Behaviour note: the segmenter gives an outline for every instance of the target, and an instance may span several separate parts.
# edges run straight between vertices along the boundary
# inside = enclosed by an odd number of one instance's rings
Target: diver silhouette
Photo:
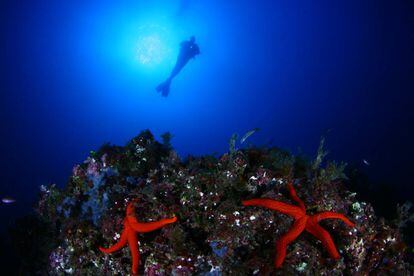
[[[199,46],[195,42],[195,37],[191,35],[190,40],[188,40],[181,42],[180,47],[180,51],[175,65],[170,75],[167,80],[158,85],[156,88],[157,91],[162,93],[162,96],[167,97],[169,93],[170,89],[171,82],[174,77],[178,75],[178,74],[187,63],[191,59],[200,54]]]

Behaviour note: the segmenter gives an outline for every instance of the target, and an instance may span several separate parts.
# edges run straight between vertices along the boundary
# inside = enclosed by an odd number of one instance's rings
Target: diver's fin
[[[162,94],[162,96],[167,97],[169,93],[171,81],[170,77],[169,79],[168,79],[162,83],[157,86],[156,88],[157,92],[161,92]]]

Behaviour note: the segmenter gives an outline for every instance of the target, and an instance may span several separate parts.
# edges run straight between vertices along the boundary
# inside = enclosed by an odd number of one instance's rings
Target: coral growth
[[[176,215],[179,219],[175,223],[144,235],[140,235],[139,250],[141,261],[137,273],[149,275],[220,275],[319,274],[323,275],[360,274],[408,274],[410,270],[406,247],[402,240],[399,228],[377,217],[370,203],[358,201],[358,195],[347,190],[341,166],[324,165],[322,151],[315,163],[276,148],[260,148],[252,146],[236,148],[234,138],[230,144],[230,152],[218,158],[213,156],[191,157],[181,161],[170,145],[171,134],[163,136],[164,144],[157,142],[149,131],[144,131],[123,147],[119,146],[105,145],[96,152],[92,152],[86,162],[76,166],[65,188],[60,190],[55,186],[43,186],[34,218],[19,221],[12,232],[16,241],[16,247],[22,258],[22,271],[32,275],[39,273],[54,275],[128,275],[133,263],[128,248],[123,248],[109,257],[98,250],[100,245],[109,245],[120,238],[128,199],[137,199],[135,216],[143,223],[156,221]],[[333,211],[345,214],[356,224],[356,229],[349,229],[336,220],[322,221],[321,225],[332,234],[340,254],[339,261],[333,261],[311,235],[301,235],[290,246],[282,267],[276,270],[272,262],[275,253],[274,244],[292,225],[292,219],[263,208],[249,208],[241,206],[241,200],[248,198],[269,198],[285,202],[286,179],[300,180],[301,185],[300,194],[302,200],[308,203],[306,214],[313,214],[325,211]]]

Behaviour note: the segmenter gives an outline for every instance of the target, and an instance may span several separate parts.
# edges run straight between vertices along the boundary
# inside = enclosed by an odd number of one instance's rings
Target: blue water
[[[414,5],[411,1],[201,1],[67,1],[0,1],[0,92],[1,133],[0,138],[0,195],[10,195],[17,199],[17,204],[0,207],[1,220],[7,225],[17,216],[29,211],[40,185],[51,183],[64,186],[73,166],[86,158],[89,152],[105,142],[122,145],[142,130],[148,128],[158,137],[168,130],[174,135],[172,143],[181,155],[215,153],[221,154],[228,150],[228,140],[233,133],[243,134],[254,127],[261,129],[248,140],[257,145],[273,144],[296,152],[301,151],[311,156],[316,153],[321,135],[327,134],[327,147],[330,151],[329,159],[343,160],[358,166],[375,182],[381,180],[392,185],[401,198],[414,198],[411,187],[413,115],[411,94],[414,89],[413,19]],[[195,34],[202,54],[189,63],[173,82],[170,97],[164,98],[155,92],[156,85],[165,79],[175,62],[180,42]],[[363,166],[363,159],[369,160],[370,166]]]

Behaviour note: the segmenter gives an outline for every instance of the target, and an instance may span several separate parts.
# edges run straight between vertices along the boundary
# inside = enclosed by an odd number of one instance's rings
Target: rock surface
[[[62,190],[53,185],[41,187],[41,193],[34,217],[19,220],[13,234],[19,242],[16,247],[22,258],[26,270],[32,272],[47,272],[51,275],[73,274],[78,275],[129,275],[131,265],[130,254],[127,247],[116,254],[104,255],[98,250],[99,246],[109,246],[119,239],[127,202],[133,199],[139,199],[136,216],[140,221],[148,222],[175,215],[179,218],[176,223],[154,232],[138,236],[141,256],[140,275],[188,275],[192,274],[213,275],[283,275],[302,274],[306,275],[379,274],[387,273],[405,275],[412,272],[407,256],[407,248],[403,241],[398,227],[377,217],[370,203],[358,201],[358,195],[347,190],[343,164],[322,161],[324,155],[322,147],[318,152],[318,157],[312,162],[279,149],[249,147],[237,150],[233,147],[229,152],[218,158],[213,156],[189,157],[183,162],[171,147],[168,134],[163,136],[163,143],[157,142],[149,131],[144,131],[124,147],[105,145],[96,152],[92,152],[85,162],[75,166],[66,187]],[[338,221],[329,221],[321,223],[331,234],[342,258],[338,261],[332,260],[319,242],[308,234],[303,234],[288,247],[286,259],[281,269],[273,268],[276,240],[292,226],[292,219],[287,216],[261,208],[243,207],[240,201],[256,197],[267,197],[292,204],[286,189],[288,179],[294,179],[298,195],[305,203],[309,214],[324,211],[341,212],[357,224],[353,230]],[[31,250],[29,255],[27,248],[35,244],[43,245]]]

